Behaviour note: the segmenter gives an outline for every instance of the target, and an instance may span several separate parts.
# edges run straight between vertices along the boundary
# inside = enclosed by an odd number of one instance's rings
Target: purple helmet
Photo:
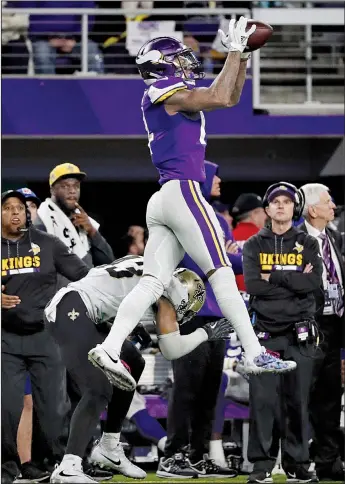
[[[177,77],[187,79],[200,79],[204,78],[205,74],[202,69],[202,65],[195,55],[192,49],[188,48],[179,41],[171,37],[158,37],[145,43],[140,49],[136,58],[136,63],[142,77],[145,81],[156,80],[165,77]]]

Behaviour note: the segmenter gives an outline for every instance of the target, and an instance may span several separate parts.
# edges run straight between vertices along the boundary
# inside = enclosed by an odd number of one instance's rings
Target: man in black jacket
[[[314,238],[293,227],[292,221],[299,218],[303,207],[303,200],[301,195],[293,185],[282,182],[268,188],[263,202],[271,222],[270,228],[264,228],[245,243],[243,253],[243,263],[245,283],[251,297],[250,304],[255,331],[265,347],[297,363],[297,369],[289,374],[284,375],[281,380],[275,375],[251,376],[250,381],[250,396],[251,422],[248,452],[248,459],[254,463],[254,469],[247,482],[252,483],[272,483],[271,472],[275,464],[275,456],[271,456],[272,433],[275,420],[279,420],[281,424],[282,464],[287,476],[287,482],[294,483],[314,482],[318,479],[308,472],[309,460],[308,435],[308,399],[312,377],[315,347],[313,342],[315,330],[314,320],[315,308],[314,292],[321,286],[322,265],[317,242]]]
[[[2,238],[1,242],[2,262],[2,361],[1,369],[2,379],[2,460],[2,482],[6,477],[8,482],[13,482],[17,470],[14,463],[21,467],[22,478],[33,479],[31,462],[20,465],[16,442],[17,432],[22,410],[25,382],[28,372],[31,380],[34,404],[40,427],[45,439],[47,451],[53,457],[59,457],[60,450],[58,441],[63,428],[63,421],[67,410],[65,392],[65,378],[58,347],[44,327],[43,310],[55,293],[57,278],[57,274],[61,274],[71,280],[78,280],[88,273],[88,267],[61,242],[55,237],[44,233],[30,226],[30,216],[26,206],[26,199],[22,193],[11,190],[2,194]]]
[[[322,287],[316,292],[316,300],[318,309],[316,317],[320,332],[320,350],[315,361],[314,380],[310,400],[310,414],[313,431],[313,445],[315,452],[315,465],[318,478],[338,481],[345,481],[345,473],[342,461],[340,447],[341,436],[340,431],[341,401],[342,394],[341,383],[341,364],[340,351],[344,344],[344,291],[345,277],[344,262],[341,252],[341,234],[327,226],[334,218],[335,205],[332,200],[327,186],[312,182],[301,187],[305,195],[304,222],[300,227],[301,230],[315,237],[318,241],[323,264],[322,281]]]

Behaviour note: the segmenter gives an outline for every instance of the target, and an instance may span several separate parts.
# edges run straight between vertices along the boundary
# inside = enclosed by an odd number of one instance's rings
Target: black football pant
[[[17,432],[22,412],[25,383],[28,373],[30,377],[32,388],[33,403],[43,447],[45,452],[45,456],[58,461],[63,454],[60,440],[69,406],[66,394],[66,386],[65,371],[58,346],[46,329],[31,335],[18,335],[2,329],[2,335],[1,375],[2,383],[2,462],[13,461],[20,465],[20,461],[17,451]]]
[[[284,336],[277,336],[262,342],[265,347],[275,352],[279,352],[284,359],[293,360],[298,364],[296,369],[283,375],[265,374],[250,376],[250,414],[251,418],[248,448],[248,458],[254,465],[254,471],[260,471],[271,472],[275,464],[277,452],[271,448],[274,442],[275,426],[279,423],[282,452],[282,465],[284,469],[292,469],[297,466],[304,465],[309,467],[309,396],[312,380],[312,376],[315,357],[315,349],[313,345],[307,345],[298,346],[293,339],[293,334]]]
[[[134,392],[124,391],[112,386],[104,374],[88,361],[88,352],[98,344],[103,342],[108,332],[95,324],[88,316],[86,307],[78,293],[74,291],[66,294],[57,306],[56,322],[51,324],[50,328],[61,349],[62,358],[70,378],[73,383],[74,391],[79,394],[80,400],[71,419],[69,439],[67,445],[66,453],[77,455],[83,458],[87,447],[97,426],[101,414],[108,404],[108,415],[104,430],[110,433],[117,433],[121,431],[122,424],[130,406]],[[138,382],[145,366],[145,361],[138,350],[127,339],[123,345],[120,358],[129,365],[133,377]]]
[[[316,466],[316,470],[325,468],[330,469],[336,461],[340,460],[341,454],[339,443],[341,442],[340,429],[341,403],[342,392],[341,383],[341,365],[340,352],[342,340],[342,326],[344,323],[343,319],[335,315],[323,316],[320,321],[320,328],[321,332],[320,337],[321,344],[315,360],[313,383],[310,399],[310,417],[313,430],[313,445],[315,453],[314,459]]]
[[[222,376],[226,341],[205,341],[190,353],[172,362],[174,382],[171,396],[169,400],[167,426],[167,432],[168,436],[165,448],[165,456],[169,457],[180,452],[190,443],[190,459],[194,462],[201,460],[204,453],[208,453],[209,442],[211,435],[215,409]],[[193,330],[193,321],[198,320],[197,327],[201,327],[208,321],[217,319],[198,317],[191,321],[190,329]]]

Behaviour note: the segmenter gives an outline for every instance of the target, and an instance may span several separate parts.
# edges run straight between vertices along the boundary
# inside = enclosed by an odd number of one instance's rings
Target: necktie
[[[319,238],[323,239],[322,240],[322,253],[323,259],[327,272],[327,281],[331,284],[339,284],[339,280],[334,263],[331,256],[330,242],[326,234],[320,233]],[[339,296],[335,310],[336,314],[340,317],[343,313],[343,298]]]

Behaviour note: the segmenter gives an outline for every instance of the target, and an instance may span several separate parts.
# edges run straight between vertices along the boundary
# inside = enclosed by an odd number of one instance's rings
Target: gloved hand
[[[228,34],[225,34],[223,30],[218,31],[221,38],[222,45],[230,51],[238,51],[243,53],[248,41],[249,37],[254,33],[256,29],[256,25],[252,25],[252,27],[247,31],[246,31],[248,19],[247,19],[242,16],[236,23],[235,19],[230,20]]]
[[[227,319],[223,318],[223,319],[218,320],[208,323],[202,327],[208,335],[208,340],[211,341],[229,339],[232,328],[231,323]]]

